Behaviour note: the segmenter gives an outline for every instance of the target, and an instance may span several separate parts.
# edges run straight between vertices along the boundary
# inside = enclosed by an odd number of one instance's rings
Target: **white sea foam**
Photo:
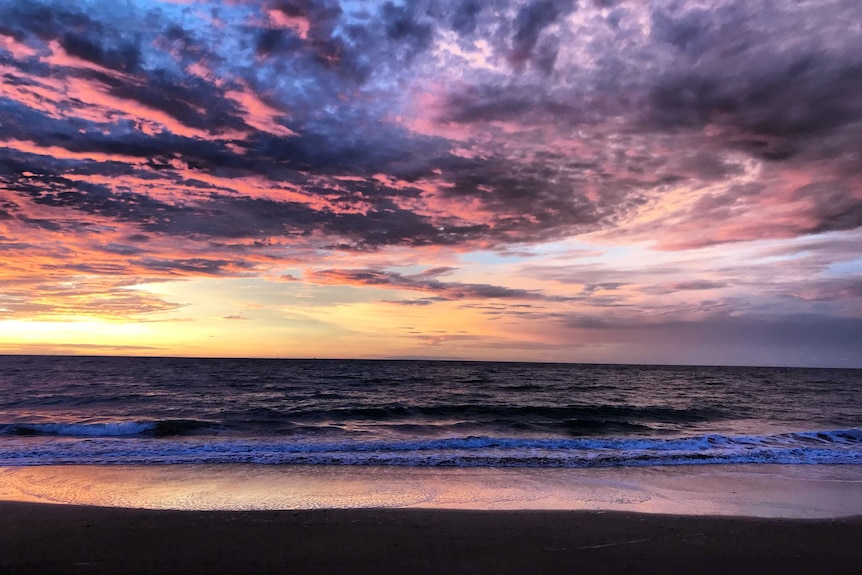
[[[761,436],[734,436],[708,435],[685,438],[615,438],[537,439],[477,437],[396,441],[343,441],[333,442],[267,438],[243,439],[214,437],[157,438],[140,436],[149,424],[93,424],[65,430],[67,437],[38,436],[9,439],[0,444],[0,461],[7,465],[86,464],[203,464],[248,463],[260,464],[442,466],[477,467],[604,467],[750,463],[813,464],[862,464],[862,429],[818,431]]]
[[[90,437],[118,437],[143,434],[154,430],[158,422],[150,421],[119,421],[117,422],[83,423],[24,423],[0,425],[0,432],[5,434],[26,435],[51,435],[75,437],[85,436]]]

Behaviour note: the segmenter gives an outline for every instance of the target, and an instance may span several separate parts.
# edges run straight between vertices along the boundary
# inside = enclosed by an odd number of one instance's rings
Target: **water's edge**
[[[747,465],[577,469],[420,468],[311,466],[212,465],[62,466],[0,467],[0,499],[67,504],[162,509],[211,510],[253,510],[347,508],[417,508],[511,510],[606,510],[689,515],[716,515],[799,518],[835,518],[862,515],[862,465]]]

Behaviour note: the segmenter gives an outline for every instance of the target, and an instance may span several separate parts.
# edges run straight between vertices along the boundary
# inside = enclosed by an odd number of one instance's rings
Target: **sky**
[[[621,363],[773,365],[862,367],[862,9],[859,0],[577,0],[418,0],[414,2],[275,0],[0,0],[0,353],[261,357],[414,358]]]

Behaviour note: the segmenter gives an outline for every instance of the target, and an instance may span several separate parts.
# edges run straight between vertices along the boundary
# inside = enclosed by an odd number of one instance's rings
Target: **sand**
[[[434,573],[457,574],[593,573],[658,574],[857,574],[862,573],[862,517],[812,520],[668,515],[586,511],[474,511],[427,509],[381,509],[274,511],[170,511],[11,502],[0,502],[0,573],[124,574],[153,573],[218,574],[222,573],[339,574]]]
[[[178,573],[380,574],[528,574],[532,573],[707,574],[862,574],[862,470],[857,466],[692,466],[683,468],[562,470],[349,468],[344,467],[238,466],[110,466],[0,468],[0,575],[22,573],[93,574]]]

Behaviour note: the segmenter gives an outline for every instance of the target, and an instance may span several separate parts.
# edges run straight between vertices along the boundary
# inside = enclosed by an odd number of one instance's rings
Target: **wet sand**
[[[337,574],[435,573],[456,574],[594,573],[657,574],[858,574],[862,572],[862,517],[812,520],[666,515],[587,511],[462,511],[431,509],[382,509],[275,511],[167,511],[12,502],[0,502],[0,573],[126,574],[149,573],[218,574],[224,573]]]
[[[375,508],[425,508],[509,511],[518,510],[591,510],[690,515],[713,515],[811,519],[862,515],[862,465],[720,465],[567,469],[553,468],[439,468],[371,466],[292,466],[232,464],[228,465],[56,466],[0,467],[0,500],[108,507],[189,510],[277,510]]]

